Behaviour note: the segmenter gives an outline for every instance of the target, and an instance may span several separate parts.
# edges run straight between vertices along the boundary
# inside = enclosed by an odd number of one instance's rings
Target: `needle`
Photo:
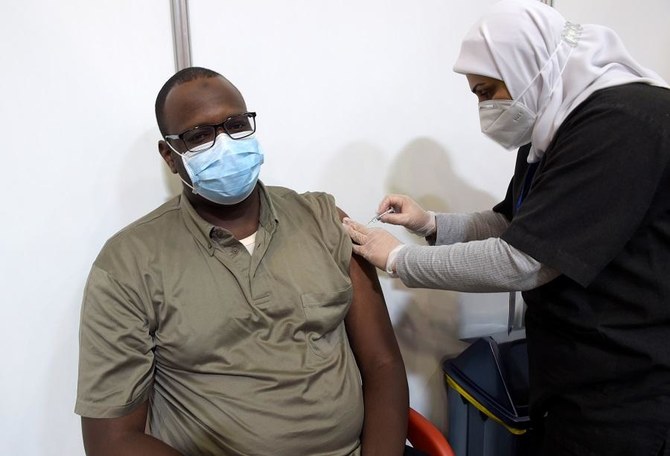
[[[387,214],[391,213],[395,213],[395,211],[393,207],[389,208],[389,209],[382,213],[377,215],[371,219],[368,223],[368,225],[372,224],[372,223],[380,221],[381,217]]]

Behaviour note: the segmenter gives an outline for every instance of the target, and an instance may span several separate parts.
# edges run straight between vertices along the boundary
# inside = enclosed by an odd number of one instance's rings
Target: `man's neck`
[[[242,239],[247,237],[257,231],[260,217],[260,190],[258,184],[249,196],[243,201],[234,205],[221,205],[209,201],[192,193],[189,189],[185,189],[185,195],[189,200],[194,209],[203,219],[212,224],[230,231],[237,240]]]

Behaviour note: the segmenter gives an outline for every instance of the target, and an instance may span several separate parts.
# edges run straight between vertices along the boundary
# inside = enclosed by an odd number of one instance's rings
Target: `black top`
[[[493,208],[513,221],[501,238],[544,264],[562,272],[558,278],[522,295],[527,304],[526,323],[531,379],[531,414],[542,415],[548,410],[584,422],[613,422],[624,419],[670,424],[670,90],[642,84],[629,84],[596,91],[564,121],[534,173],[526,195],[516,210],[529,167],[526,161],[529,145],[520,149],[514,175],[505,200]]]

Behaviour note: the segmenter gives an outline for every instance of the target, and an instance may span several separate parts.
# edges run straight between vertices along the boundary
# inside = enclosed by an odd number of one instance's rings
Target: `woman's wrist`
[[[388,256],[385,267],[385,271],[392,277],[397,277],[397,271],[396,264],[397,256],[400,251],[406,245],[401,244],[392,249]]]

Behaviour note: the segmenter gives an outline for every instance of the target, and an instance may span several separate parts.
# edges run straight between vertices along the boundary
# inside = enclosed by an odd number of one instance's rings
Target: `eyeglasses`
[[[184,145],[189,151],[196,152],[201,152],[209,149],[214,146],[218,131],[222,128],[227,135],[234,140],[245,138],[255,133],[256,129],[255,112],[247,112],[229,117],[221,123],[216,125],[203,125],[197,126],[182,133],[177,135],[165,135],[165,140],[181,140]]]

